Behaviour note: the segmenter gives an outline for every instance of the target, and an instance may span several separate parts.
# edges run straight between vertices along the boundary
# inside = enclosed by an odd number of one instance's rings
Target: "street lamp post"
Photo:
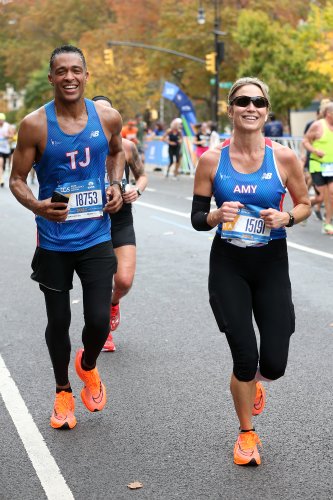
[[[218,112],[219,90],[219,38],[218,32],[220,25],[220,20],[218,10],[218,0],[214,0],[214,50],[216,54],[216,67],[215,84],[214,101],[213,105],[214,113],[214,122],[218,125]]]
[[[215,80],[214,86],[212,113],[213,120],[218,124],[218,113],[219,91],[219,65],[223,58],[224,45],[223,42],[219,42],[219,35],[224,35],[225,33],[219,30],[220,26],[219,7],[219,0],[214,0],[214,27],[213,31],[214,37],[215,68],[214,78]],[[205,13],[200,0],[197,18],[197,22],[201,25],[205,23]]]

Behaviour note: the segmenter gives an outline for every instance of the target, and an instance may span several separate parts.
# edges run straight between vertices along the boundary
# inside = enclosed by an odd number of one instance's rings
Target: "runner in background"
[[[122,194],[123,200],[123,206],[119,211],[111,216],[111,234],[113,246],[118,262],[118,266],[117,271],[114,276],[111,305],[110,318],[110,331],[107,339],[103,347],[103,351],[115,351],[115,346],[112,334],[118,327],[120,322],[120,300],[128,293],[132,286],[134,278],[136,266],[136,241],[133,223],[132,205],[142,194],[147,185],[147,176],[144,170],[144,166],[140,158],[136,145],[131,141],[123,138],[122,143],[125,154],[126,163],[122,182],[123,186]],[[95,96],[92,101],[98,101],[107,107],[112,108],[112,103],[110,99],[104,96]],[[130,171],[132,173],[136,182],[135,186],[129,183]]]
[[[10,157],[11,153],[10,145],[10,141],[13,134],[12,133],[11,125],[6,121],[6,116],[4,113],[0,113],[0,187],[4,187],[5,184],[4,179],[4,174],[6,163]]]
[[[164,134],[162,140],[168,144],[169,163],[166,172],[165,177],[168,178],[171,167],[174,165],[174,172],[173,179],[178,179],[181,157],[181,145],[183,141],[183,135],[181,129],[181,125],[182,123],[180,118],[176,118],[171,122],[170,126]]]
[[[306,150],[310,152],[309,168],[313,184],[318,194],[313,202],[318,203],[324,202],[325,210],[325,217],[322,226],[322,234],[333,235],[333,226],[332,222],[333,210],[333,101],[325,106],[323,113],[323,118],[314,121],[306,133],[303,140],[303,144]]]

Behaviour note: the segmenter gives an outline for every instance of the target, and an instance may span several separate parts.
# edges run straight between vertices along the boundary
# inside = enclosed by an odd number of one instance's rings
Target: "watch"
[[[136,189],[138,196],[141,196],[142,195],[142,191],[138,188]]]
[[[291,212],[287,212],[289,216],[289,220],[288,224],[285,225],[285,227],[292,227],[294,225],[295,221],[293,214]]]
[[[110,186],[114,185],[118,185],[120,188],[122,194],[124,191],[123,184],[122,182],[117,180],[113,180],[110,184]]]

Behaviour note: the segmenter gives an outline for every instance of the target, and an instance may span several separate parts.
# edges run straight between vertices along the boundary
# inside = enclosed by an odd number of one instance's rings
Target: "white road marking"
[[[30,414],[10,373],[7,368],[1,355],[0,356],[0,393],[3,399],[5,405],[21,439],[25,449],[46,494],[48,500],[74,500],[74,497],[59,469],[54,459],[50,453],[42,436],[39,431]]]
[[[302,245],[288,241],[288,238],[287,240],[287,244],[292,248],[309,253],[317,255],[323,257],[331,259],[333,259],[333,254],[315,249],[313,248]]]
[[[322,257],[326,258],[333,259],[333,254],[328,252],[321,251],[311,247],[306,246],[291,242],[287,238],[287,243],[289,247],[308,253],[316,255]],[[190,218],[190,213],[186,213],[177,211],[163,207],[151,204],[145,203],[140,201],[135,203],[147,208],[151,208],[155,210],[176,215],[187,218]],[[169,222],[172,223],[172,221]]]
[[[156,192],[156,189],[154,188],[147,187],[146,186],[145,191],[150,192]]]
[[[151,208],[155,210],[160,211],[187,218],[189,219],[190,217],[190,213],[186,213],[177,211],[159,206],[147,203],[141,201],[137,201],[136,204],[147,208]]]

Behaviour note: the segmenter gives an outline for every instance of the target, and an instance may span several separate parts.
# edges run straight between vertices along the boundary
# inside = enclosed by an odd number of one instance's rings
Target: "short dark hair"
[[[113,106],[112,101],[108,97],[101,95],[97,96],[94,96],[92,99],[92,101],[96,101],[94,102],[101,100],[107,101],[111,106],[112,108]]]
[[[51,72],[55,58],[60,54],[67,53],[75,53],[79,55],[82,61],[85,71],[87,68],[86,61],[83,53],[82,50],[77,47],[70,45],[63,45],[54,49],[50,57],[49,68]]]

